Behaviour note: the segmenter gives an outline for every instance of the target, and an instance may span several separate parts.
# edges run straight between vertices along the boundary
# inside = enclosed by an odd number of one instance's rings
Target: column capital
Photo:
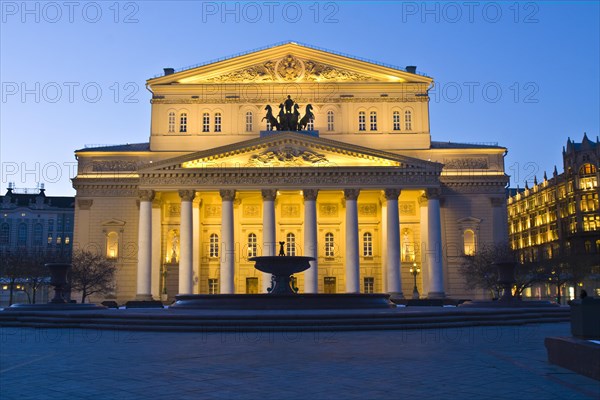
[[[426,195],[422,195],[417,198],[420,207],[426,207],[427,205],[428,199]]]
[[[78,199],[77,202],[78,207],[82,210],[88,210],[92,207],[93,203],[93,200],[91,199]]]
[[[304,200],[312,201],[316,201],[316,199],[318,195],[318,189],[304,189],[303,192]]]
[[[180,197],[182,201],[193,201],[196,194],[195,190],[179,190],[178,192]]]
[[[441,195],[441,189],[439,188],[426,188],[425,191],[424,195],[428,200],[433,199],[439,199]]]
[[[262,193],[263,202],[264,201],[274,201],[277,195],[277,189],[262,189],[261,193]]]
[[[503,197],[490,197],[490,200],[492,207],[502,207],[506,206],[506,199]]]
[[[151,201],[154,199],[155,193],[153,190],[138,190],[138,199],[141,201]]]
[[[233,201],[235,197],[236,193],[236,190],[234,189],[221,189],[219,192],[221,197],[223,201]]]
[[[386,200],[397,200],[400,195],[401,191],[401,189],[395,188],[386,188],[385,190],[384,188],[384,193]]]
[[[354,200],[356,201],[360,193],[360,189],[344,189],[344,199],[347,200]]]

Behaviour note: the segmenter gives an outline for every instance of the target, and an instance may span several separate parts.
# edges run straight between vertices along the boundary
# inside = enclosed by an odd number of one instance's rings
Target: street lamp
[[[419,294],[417,286],[417,276],[420,272],[420,268],[417,267],[417,263],[413,263],[413,265],[410,269],[410,273],[413,275],[414,279],[414,285],[412,298],[415,299],[419,299]]]

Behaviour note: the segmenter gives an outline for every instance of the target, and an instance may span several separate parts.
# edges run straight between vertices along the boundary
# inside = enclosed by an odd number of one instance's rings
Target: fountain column
[[[263,207],[263,241],[262,256],[276,256],[276,234],[275,211],[275,200],[277,193],[276,189],[262,189]],[[262,286],[261,284],[262,293],[268,293],[267,289],[271,286],[271,274],[262,272]]]
[[[360,293],[360,286],[359,281],[360,277],[359,268],[359,252],[358,229],[357,197],[359,196],[360,189],[345,189],[344,194],[346,210],[346,291],[348,293]]]
[[[318,193],[318,189],[308,189],[303,190],[304,202],[304,220],[305,224],[304,235],[304,255],[315,258],[315,260],[310,262],[310,268],[304,272],[304,277],[305,281],[304,288],[304,293],[318,293],[318,254],[317,233],[316,200]]]
[[[137,277],[137,289],[136,300],[152,300],[151,283],[152,261],[152,202],[155,193],[151,190],[139,190],[138,195],[140,201],[139,214],[138,239],[138,254]]]
[[[234,219],[233,202],[236,194],[235,190],[228,189],[226,190],[220,190],[220,195],[222,199],[222,214],[221,237],[222,244],[220,258],[220,294],[234,294],[234,270],[235,260],[234,237]]]
[[[386,201],[386,205],[387,213],[386,217],[387,229],[386,258],[387,262],[386,267],[386,291],[395,298],[403,298],[400,269],[400,230],[399,219],[398,198],[400,194],[400,189],[389,188],[384,190]]]
[[[193,294],[193,243],[192,239],[193,235],[193,219],[192,202],[195,196],[195,190],[180,190],[179,195],[181,199],[180,226],[180,246],[179,269],[179,294]]]
[[[443,273],[442,252],[441,220],[440,211],[440,203],[439,199],[440,193],[440,189],[426,189],[428,216],[428,238],[427,257],[429,273],[429,287],[428,298],[445,298]]]

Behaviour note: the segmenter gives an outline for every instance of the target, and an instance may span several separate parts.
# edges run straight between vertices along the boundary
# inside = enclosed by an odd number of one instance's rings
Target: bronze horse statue
[[[266,116],[262,118],[261,122],[262,121],[266,119],[270,126],[268,130],[273,130],[274,126],[279,132],[280,128],[280,124],[274,116],[272,112],[272,109],[270,105],[266,105],[265,109],[267,112]]]
[[[297,130],[301,130],[305,129],[309,122],[315,118],[313,113],[312,112],[312,106],[311,104],[307,104],[305,114],[302,119],[298,122],[298,126]]]
[[[289,126],[289,130],[293,131],[297,131],[300,130],[299,124],[298,124],[300,117],[299,106],[296,102],[293,106],[294,110],[291,116]]]

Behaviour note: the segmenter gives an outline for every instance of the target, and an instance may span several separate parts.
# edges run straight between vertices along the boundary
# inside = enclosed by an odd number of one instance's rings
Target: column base
[[[152,296],[152,294],[136,294],[135,300],[138,301],[152,301],[154,300]]]
[[[429,292],[427,296],[428,299],[441,299],[446,298],[445,292]]]

